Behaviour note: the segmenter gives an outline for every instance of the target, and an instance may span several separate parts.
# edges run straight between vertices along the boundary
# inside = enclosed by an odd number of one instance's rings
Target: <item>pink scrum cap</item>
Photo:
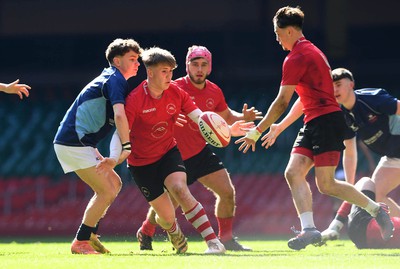
[[[189,73],[188,71],[188,67],[189,63],[192,59],[198,58],[202,58],[206,59],[209,64],[209,69],[207,73],[208,76],[211,72],[212,68],[212,55],[210,51],[205,47],[203,46],[198,46],[194,45],[191,47],[189,47],[188,52],[186,58],[186,72]]]

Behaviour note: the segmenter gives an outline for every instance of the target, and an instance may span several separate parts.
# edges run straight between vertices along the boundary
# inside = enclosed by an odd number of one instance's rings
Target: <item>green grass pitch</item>
[[[235,268],[245,269],[250,268],[292,268],[296,269],[307,268],[349,268],[353,269],[366,268],[400,268],[400,249],[389,249],[359,250],[348,240],[342,240],[331,242],[326,246],[319,247],[309,246],[305,249],[300,251],[294,251],[288,248],[286,238],[281,240],[273,239],[242,239],[241,243],[253,248],[253,252],[235,252],[229,251],[224,255],[208,255],[202,254],[206,248],[205,242],[189,238],[189,248],[187,253],[180,255],[175,254],[172,250],[170,243],[159,239],[153,242],[154,251],[139,251],[137,242],[133,238],[125,239],[119,239],[103,237],[102,241],[107,248],[111,250],[112,254],[102,255],[70,255],[70,239],[12,239],[0,238],[0,269],[32,269],[36,268],[45,269],[59,269],[66,268],[91,269],[98,268],[105,269],[109,268],[118,269],[146,269],[155,268],[159,269],[174,268],[202,269]]]

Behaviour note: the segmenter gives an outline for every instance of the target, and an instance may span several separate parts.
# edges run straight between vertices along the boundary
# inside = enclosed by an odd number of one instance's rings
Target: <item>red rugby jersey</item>
[[[191,98],[199,108],[200,110],[205,111],[221,112],[228,108],[225,98],[221,89],[215,84],[208,80],[206,80],[205,88],[200,90],[191,83],[189,76],[179,78],[174,82],[189,94]],[[204,139],[201,135],[197,124],[187,117],[188,123],[183,126],[185,127],[175,127],[175,137],[177,141],[178,147],[181,153],[183,160],[185,160],[197,154],[205,147],[206,143]]]
[[[282,69],[282,76],[281,85],[296,85],[296,91],[303,105],[304,121],[306,123],[319,116],[341,110],[334,96],[333,84],[330,65],[326,57],[314,44],[302,37],[297,41],[292,50],[287,56],[284,61]]]
[[[125,108],[130,128],[130,141],[132,144],[132,151],[128,159],[128,164],[134,166],[141,166],[150,164],[157,161],[176,145],[176,141],[174,135],[175,122],[179,113],[187,114],[198,108],[191,99],[189,95],[175,84],[171,83],[169,88],[165,91],[160,99],[156,99],[151,96],[147,87],[147,81],[145,80],[128,95],[126,99],[126,104]]]

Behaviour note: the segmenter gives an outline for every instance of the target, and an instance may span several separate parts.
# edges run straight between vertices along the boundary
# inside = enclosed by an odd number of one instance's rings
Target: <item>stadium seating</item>
[[[74,176],[65,176],[56,182],[47,177],[26,178],[22,179],[10,178],[1,180],[3,187],[0,194],[0,199],[3,209],[0,215],[0,236],[53,236],[66,235],[73,236],[80,223],[86,205],[92,194],[91,190],[87,186]],[[233,181],[236,187],[237,201],[236,219],[234,226],[236,235],[280,235],[290,233],[290,227],[294,225],[298,228],[299,223],[286,182],[281,175],[266,175],[249,174],[233,176]],[[126,182],[120,194],[108,211],[107,215],[101,222],[101,233],[108,235],[132,236],[146,216],[148,205],[135,185],[130,182]],[[321,227],[326,227],[333,213],[331,200],[327,197],[319,194],[312,183],[314,195],[316,223]],[[215,199],[212,194],[199,183],[195,183],[190,188],[195,197],[202,203],[208,214],[213,226],[217,232],[217,223],[213,215]],[[186,235],[196,234],[194,229],[184,218],[178,208],[177,217]]]

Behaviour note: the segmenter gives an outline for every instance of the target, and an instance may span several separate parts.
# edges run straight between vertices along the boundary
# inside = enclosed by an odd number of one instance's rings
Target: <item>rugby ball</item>
[[[215,113],[210,111],[206,111],[201,114],[199,118],[198,123],[199,129],[201,134],[208,144],[212,145],[212,146],[220,148],[225,147],[229,144],[231,138],[231,134],[230,129],[227,123],[222,117]]]

